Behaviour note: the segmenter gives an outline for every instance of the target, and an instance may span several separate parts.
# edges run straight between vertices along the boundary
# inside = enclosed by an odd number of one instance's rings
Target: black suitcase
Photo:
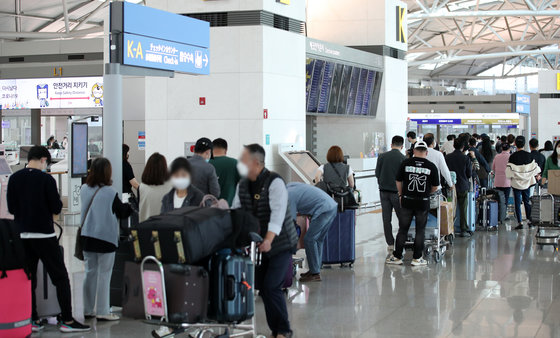
[[[110,288],[110,305],[113,306],[122,307],[123,290],[125,269],[125,263],[134,261],[134,258],[132,246],[132,241],[129,240],[128,236],[121,236],[118,249],[115,253],[115,257],[113,269],[111,277]]]
[[[208,273],[204,268],[197,266],[172,264],[168,265],[164,265],[165,280],[167,299],[169,321],[173,323],[200,323],[206,320],[208,310],[209,294],[209,277]]]
[[[254,265],[249,257],[227,253],[218,253],[211,258],[210,263],[210,297],[208,317],[221,323],[239,323],[244,321],[253,317],[254,313]]]
[[[224,244],[233,231],[232,220],[229,211],[215,208],[185,207],[166,214],[152,217],[131,230],[134,241],[133,245],[135,258],[138,262],[145,256],[154,256],[162,263],[194,264],[218,251]]]
[[[56,288],[53,284],[41,260],[39,260],[37,268],[37,286],[35,290],[36,302],[36,307],[39,318],[46,318],[55,317],[59,315],[61,311],[58,301]],[[60,241],[63,232],[63,228],[58,223],[54,223],[59,230],[59,235],[56,237],[59,244],[59,249],[64,257],[64,248],[60,245]]]
[[[126,261],[124,264],[124,269],[122,291],[122,316],[135,319],[145,319],[143,296],[142,289],[141,270],[140,263]]]

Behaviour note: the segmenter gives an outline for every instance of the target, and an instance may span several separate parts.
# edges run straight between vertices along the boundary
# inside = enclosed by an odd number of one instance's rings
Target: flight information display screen
[[[87,164],[88,160],[88,123],[72,123],[71,136],[71,177],[82,177],[87,176],[88,172]]]
[[[307,58],[306,67],[306,109],[307,113],[375,116],[377,111],[377,106],[381,84],[382,73],[370,69],[329,61],[311,58]]]

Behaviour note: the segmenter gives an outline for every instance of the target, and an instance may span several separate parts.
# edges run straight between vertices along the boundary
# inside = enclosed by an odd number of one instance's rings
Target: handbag
[[[80,226],[78,229],[76,238],[75,247],[74,257],[82,261],[84,260],[83,251],[83,246],[81,232],[86,219],[90,209],[95,197],[101,188],[98,188],[95,192],[86,210],[84,217]]]

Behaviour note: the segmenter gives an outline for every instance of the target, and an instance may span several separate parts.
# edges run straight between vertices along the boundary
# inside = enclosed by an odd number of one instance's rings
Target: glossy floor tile
[[[294,283],[287,296],[291,321],[296,337],[518,337],[560,337],[560,256],[550,248],[539,250],[534,246],[534,231],[511,231],[504,226],[497,232],[477,232],[472,239],[457,239],[439,264],[430,263],[427,267],[415,268],[409,266],[410,255],[404,266],[388,266],[384,264],[386,252],[380,214],[365,214],[358,217],[357,234],[357,261],[352,269],[335,266],[323,270],[323,282],[305,285]],[[87,334],[64,335],[70,337],[149,337],[153,326],[137,321],[124,319],[116,323],[92,323],[94,330]],[[83,270],[81,263],[70,257],[67,249],[67,259],[72,276],[75,313],[81,318],[81,285]],[[258,331],[263,334],[268,334],[262,303],[258,300],[257,307]],[[52,326],[33,337],[60,337],[56,327]],[[75,230],[67,228],[64,243],[66,248],[72,248]]]

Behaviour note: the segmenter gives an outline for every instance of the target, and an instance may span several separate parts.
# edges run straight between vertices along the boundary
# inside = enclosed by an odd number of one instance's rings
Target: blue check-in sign
[[[209,50],[205,48],[174,42],[132,34],[123,33],[123,64],[127,65],[167,70],[202,75],[208,75],[210,68],[210,59]]]

